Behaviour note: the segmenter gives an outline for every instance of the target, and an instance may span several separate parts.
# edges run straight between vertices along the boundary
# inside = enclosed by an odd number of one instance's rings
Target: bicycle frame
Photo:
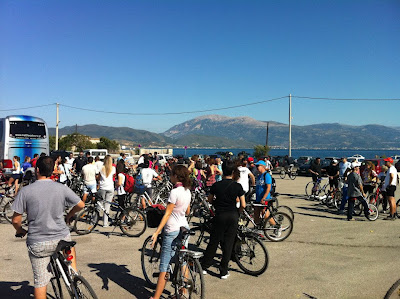
[[[53,274],[55,279],[59,280],[61,277],[67,287],[68,292],[74,296],[76,298],[78,298],[78,294],[76,294],[76,290],[72,287],[72,277],[79,274],[71,267],[71,262],[67,261],[63,254],[60,252],[55,252],[51,257],[51,261],[50,263],[52,267]]]

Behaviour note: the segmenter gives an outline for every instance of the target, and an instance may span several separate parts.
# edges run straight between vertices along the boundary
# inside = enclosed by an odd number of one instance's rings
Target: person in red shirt
[[[35,155],[34,153],[33,160],[32,158],[31,163],[32,167],[36,168],[34,167],[36,167],[36,163],[39,157],[40,156],[36,153]]]

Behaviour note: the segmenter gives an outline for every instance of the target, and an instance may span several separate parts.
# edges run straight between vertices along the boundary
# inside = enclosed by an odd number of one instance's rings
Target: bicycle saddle
[[[57,252],[65,250],[66,248],[70,248],[75,246],[76,244],[76,242],[74,241],[70,241],[60,240],[57,246],[56,251]]]

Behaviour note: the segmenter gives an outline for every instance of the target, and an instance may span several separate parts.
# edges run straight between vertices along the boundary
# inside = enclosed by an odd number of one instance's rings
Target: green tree
[[[100,137],[100,141],[101,142],[97,143],[97,148],[100,149],[106,149],[110,151],[115,151],[119,149],[119,145],[118,142],[109,139],[105,137]]]
[[[88,136],[77,133],[73,133],[64,137],[59,140],[59,149],[67,150],[71,150],[73,146],[75,146],[77,151],[80,151],[86,149],[94,148],[94,144],[90,141],[90,137]]]
[[[268,146],[264,145],[258,145],[254,146],[254,154],[253,154],[256,159],[259,159],[264,156],[267,156],[270,150],[270,148]]]
[[[54,136],[49,136],[49,145],[50,151],[55,150],[55,145],[56,137]]]

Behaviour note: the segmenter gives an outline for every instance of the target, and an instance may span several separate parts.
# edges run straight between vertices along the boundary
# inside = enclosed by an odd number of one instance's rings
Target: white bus
[[[43,119],[31,116],[21,115],[13,115],[0,119],[0,159],[11,159],[15,156],[19,157],[21,161],[24,161],[25,157],[28,156],[32,158],[35,153],[39,154],[44,153],[49,156],[49,138],[47,125]]]
[[[91,157],[95,158],[97,155],[102,160],[104,160],[105,156],[108,154],[108,150],[106,149],[86,149],[82,151],[85,153],[89,152]]]

